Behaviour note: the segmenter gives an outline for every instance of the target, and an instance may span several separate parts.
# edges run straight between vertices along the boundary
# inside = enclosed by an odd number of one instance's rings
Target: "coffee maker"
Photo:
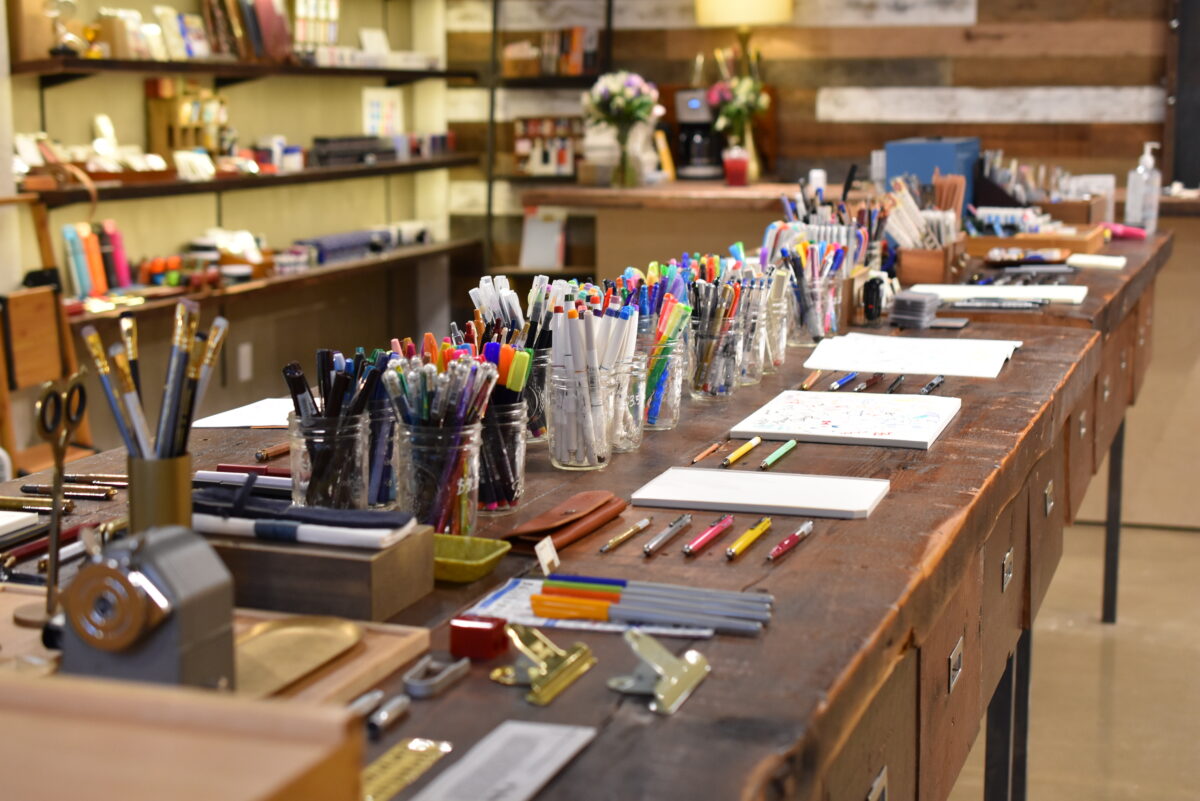
[[[676,115],[679,131],[679,165],[677,171],[678,178],[696,180],[720,180],[723,175],[720,138],[713,130],[714,117],[707,101],[705,88],[679,90],[675,96]]]

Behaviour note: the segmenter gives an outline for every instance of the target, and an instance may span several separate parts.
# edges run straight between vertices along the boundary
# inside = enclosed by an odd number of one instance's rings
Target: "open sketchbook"
[[[803,365],[807,369],[856,371],[864,373],[882,372],[891,374],[936,375],[995,378],[1016,349],[1023,344],[1019,341],[963,338],[891,336],[851,333],[821,341]]]
[[[763,472],[759,471],[673,467],[662,473],[634,492],[631,501],[634,506],[703,510],[764,515],[781,514],[851,519],[868,517],[890,489],[890,481],[878,479]]]
[[[767,440],[795,439],[804,442],[871,445],[928,449],[958,412],[961,405],[961,399],[934,395],[784,391],[733,427],[730,432],[731,437],[748,438],[759,436]]]

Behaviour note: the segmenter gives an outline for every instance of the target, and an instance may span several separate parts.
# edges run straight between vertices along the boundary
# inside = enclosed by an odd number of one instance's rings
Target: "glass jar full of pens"
[[[418,522],[431,525],[437,533],[471,535],[476,529],[480,480],[481,422],[458,426],[439,426],[398,423],[396,433],[397,507],[414,515]]]
[[[614,425],[613,405],[616,375],[609,371],[594,373],[594,380],[589,380],[588,373],[559,365],[554,365],[549,369],[545,391],[545,402],[551,463],[557,468],[569,470],[594,470],[606,468],[611,460],[611,442]]]
[[[528,417],[524,400],[513,403],[491,403],[483,417],[480,469],[479,507],[481,512],[492,514],[504,514],[516,510],[523,493],[525,472]]]
[[[349,417],[301,417],[292,412],[288,416],[292,486],[292,501],[295,505],[342,509],[362,509],[368,506],[368,446],[369,418],[365,413]]]
[[[642,445],[647,375],[647,362],[645,353],[636,353],[629,359],[616,365],[613,410],[614,415],[612,439],[612,450],[617,453],[625,453],[637,451]]]
[[[647,367],[645,417],[645,428],[652,430],[669,430],[674,428],[679,422],[682,391],[688,359],[688,346],[682,337],[664,341],[651,347],[647,354]]]
[[[690,395],[697,400],[717,400],[731,397],[741,382],[741,372],[744,349],[744,329],[741,320],[731,316],[720,325],[706,329],[699,325],[691,332],[693,369],[690,385]]]

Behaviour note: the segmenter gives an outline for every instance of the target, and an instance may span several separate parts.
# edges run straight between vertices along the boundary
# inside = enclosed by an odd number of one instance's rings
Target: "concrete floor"
[[[1117,625],[1099,624],[1103,539],[1102,527],[1087,525],[1067,529],[1064,555],[1034,626],[1028,785],[1030,801],[1127,801],[1131,799],[1178,801],[1200,799],[1200,533],[1125,528],[1123,540]],[[984,738],[981,734],[951,796],[951,801],[978,801],[982,796]]]

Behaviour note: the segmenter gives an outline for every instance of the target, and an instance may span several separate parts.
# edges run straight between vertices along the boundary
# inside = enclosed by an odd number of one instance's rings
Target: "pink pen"
[[[793,549],[811,534],[813,527],[813,521],[808,521],[803,524],[794,532],[783,539],[779,544],[774,547],[766,558],[769,561],[773,562]]]
[[[734,519],[733,514],[727,514],[713,522],[709,527],[691,541],[683,546],[683,553],[688,556],[695,555],[726,531],[732,526]]]

